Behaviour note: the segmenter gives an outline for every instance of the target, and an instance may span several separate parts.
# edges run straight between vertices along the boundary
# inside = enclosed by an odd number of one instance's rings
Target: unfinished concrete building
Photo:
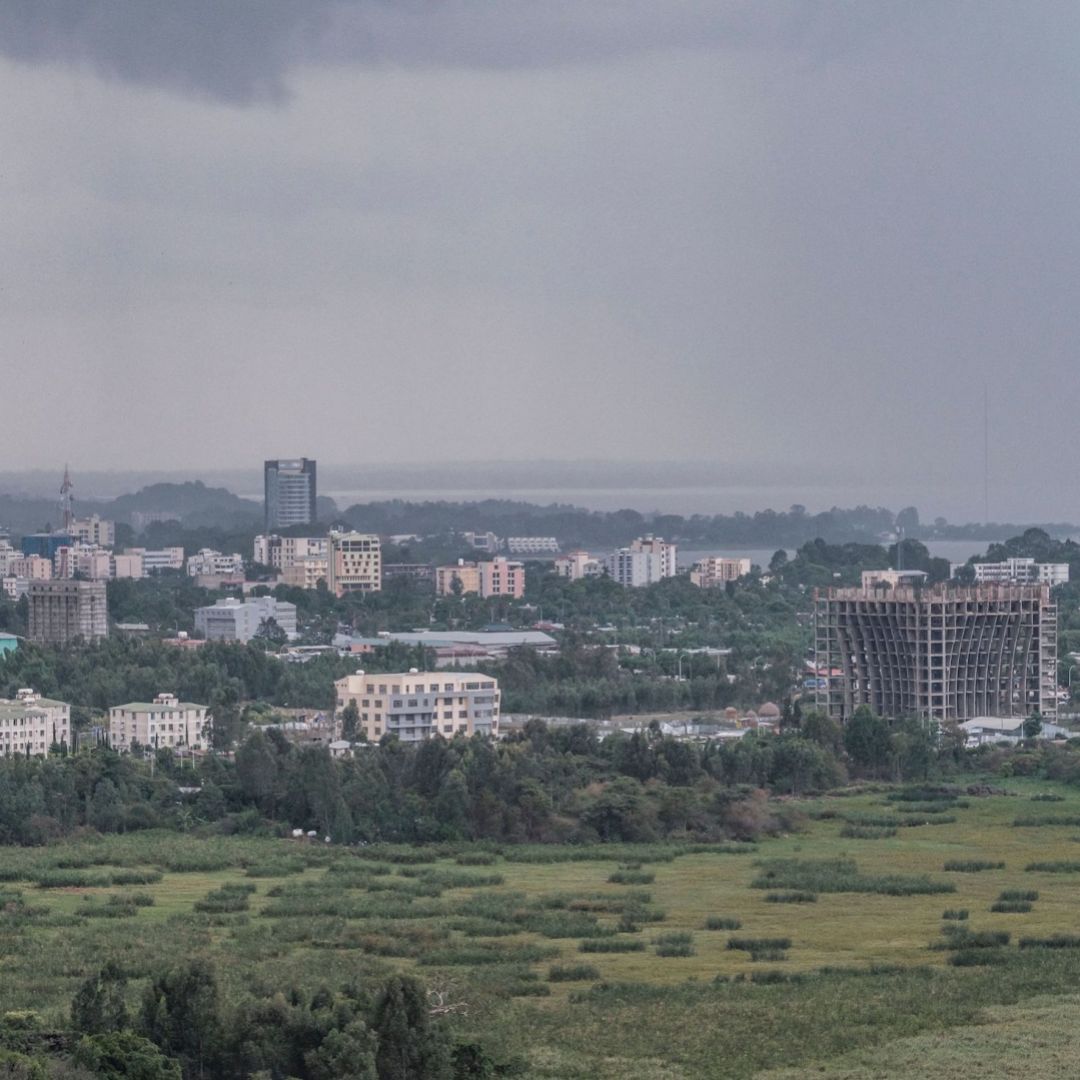
[[[999,585],[918,587],[877,585],[866,588],[836,588],[815,590],[816,705],[841,723],[863,704],[884,717],[915,717],[937,721],[964,721],[978,717],[1027,716],[1037,710],[1048,720],[1057,717],[1057,612],[1047,585]]]

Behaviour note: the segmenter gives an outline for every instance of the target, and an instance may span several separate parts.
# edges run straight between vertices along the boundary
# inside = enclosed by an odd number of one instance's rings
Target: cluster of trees
[[[129,974],[111,962],[85,981],[72,999],[70,1031],[44,1032],[33,1014],[19,1014],[15,1022],[0,1026],[0,1073],[23,1080],[98,1078],[105,1080],[201,1080],[254,1077],[269,1080],[481,1080],[519,1073],[520,1062],[498,1062],[479,1043],[458,1041],[421,983],[413,977],[395,974],[375,990],[355,984],[336,992],[323,988],[311,994],[289,986],[270,996],[228,1000],[213,966],[203,959],[148,975],[137,1008],[130,1008]]]
[[[275,728],[253,731],[232,758],[208,757],[193,771],[176,763],[169,752],[160,750],[154,763],[108,751],[43,759],[0,759],[0,843],[39,844],[81,828],[118,832],[158,827],[186,830],[203,828],[230,833],[314,829],[338,842],[429,842],[475,840],[546,842],[644,841],[675,837],[708,840],[747,835],[747,793],[751,788],[798,794],[842,785],[850,775],[917,780],[955,769],[963,759],[963,739],[957,731],[940,732],[914,721],[888,723],[861,709],[843,729],[817,713],[800,714],[798,708],[787,708],[782,733],[695,744],[663,736],[657,727],[601,739],[586,725],[550,728],[541,721],[529,722],[522,734],[498,743],[480,736],[403,745],[392,735],[346,759],[333,759],[325,749],[294,746]],[[753,828],[774,829],[777,821],[763,816]]]
[[[333,681],[357,669],[357,658],[322,655],[303,663],[285,663],[256,645],[210,642],[197,650],[184,650],[158,642],[110,637],[94,643],[56,647],[40,647],[25,643],[0,661],[0,697],[13,697],[19,687],[32,687],[42,695],[73,703],[73,720],[84,723],[91,714],[131,701],[146,701],[166,690],[177,694],[181,699],[208,704],[231,735],[229,710],[238,711],[241,702],[264,702],[283,707],[326,709],[333,707]],[[364,666],[370,670],[406,670],[411,666],[424,667],[430,660],[425,649],[395,644],[364,657]]]

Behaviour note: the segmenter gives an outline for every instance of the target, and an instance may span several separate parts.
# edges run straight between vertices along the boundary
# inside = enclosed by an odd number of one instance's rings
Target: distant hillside
[[[232,527],[248,523],[257,523],[262,517],[262,506],[258,502],[240,497],[224,488],[211,488],[198,481],[182,483],[158,483],[143,488],[135,493],[95,505],[95,511],[114,520],[130,522],[133,512],[171,513],[186,526],[193,527],[214,525]]]

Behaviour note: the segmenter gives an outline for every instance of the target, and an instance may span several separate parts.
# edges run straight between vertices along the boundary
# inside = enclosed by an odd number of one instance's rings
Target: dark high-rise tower
[[[316,462],[310,458],[266,460],[264,464],[265,524],[267,532],[296,525],[316,522]]]

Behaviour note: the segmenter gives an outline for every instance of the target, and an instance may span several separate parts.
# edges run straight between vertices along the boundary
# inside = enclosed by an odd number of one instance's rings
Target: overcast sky
[[[0,11],[0,353],[4,467],[201,468],[304,453],[328,462],[524,458],[709,459],[734,476],[768,475],[917,492],[926,484],[977,514],[982,509],[984,385],[989,389],[995,513],[1077,519],[1072,476],[1079,451],[1080,4],[993,2],[538,0],[7,0]]]

